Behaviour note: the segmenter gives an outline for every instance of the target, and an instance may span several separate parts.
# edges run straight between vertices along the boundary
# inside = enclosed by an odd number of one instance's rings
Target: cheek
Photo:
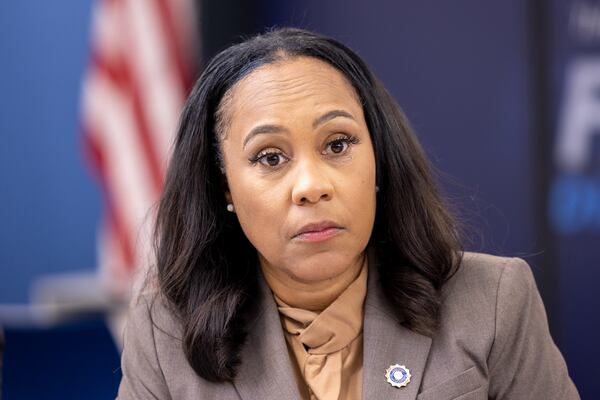
[[[370,154],[363,158],[363,162],[353,171],[351,182],[346,201],[349,202],[352,214],[355,218],[356,223],[359,224],[364,235],[370,236],[374,221],[376,208],[376,195],[375,187],[376,183],[375,162],[373,156]]]
[[[369,179],[366,176],[365,179],[361,181],[360,185],[356,185],[351,192],[351,206],[353,218],[360,227],[363,234],[369,236],[374,222],[376,203],[376,196],[374,179]]]
[[[284,223],[285,209],[285,205],[283,204],[278,192],[273,186],[263,187],[256,178],[249,177],[245,179],[241,179],[239,183],[230,188],[235,206],[237,218],[243,231],[252,244],[262,253],[267,252],[271,249],[278,248],[281,244],[281,227]]]

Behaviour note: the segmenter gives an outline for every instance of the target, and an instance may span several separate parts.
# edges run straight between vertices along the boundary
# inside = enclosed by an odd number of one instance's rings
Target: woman
[[[124,344],[119,398],[198,399],[394,399],[577,399],[563,359],[549,335],[545,313],[529,267],[524,261],[462,252],[456,226],[434,186],[424,154],[398,106],[358,56],[335,40],[298,29],[275,30],[224,50],[209,63],[185,105],[158,213],[156,229],[157,273],[132,308]]]

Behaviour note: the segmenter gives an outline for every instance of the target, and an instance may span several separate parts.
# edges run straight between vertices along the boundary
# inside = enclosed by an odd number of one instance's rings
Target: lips
[[[312,223],[305,225],[301,228],[294,234],[292,238],[297,240],[308,241],[312,242],[326,240],[340,233],[344,229],[340,225],[334,222],[330,221],[322,221],[317,223]]]

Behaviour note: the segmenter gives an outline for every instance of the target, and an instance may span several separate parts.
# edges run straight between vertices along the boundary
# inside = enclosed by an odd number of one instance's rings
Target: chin
[[[345,272],[349,268],[353,266],[357,259],[357,256],[351,257],[346,254],[332,253],[318,253],[311,256],[300,258],[302,261],[289,267],[288,271],[292,278],[298,281],[306,283],[315,282],[321,282],[330,279],[334,279]]]

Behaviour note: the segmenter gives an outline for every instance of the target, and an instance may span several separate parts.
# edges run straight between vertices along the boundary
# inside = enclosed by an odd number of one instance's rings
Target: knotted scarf
[[[320,313],[289,306],[275,296],[283,326],[288,347],[295,358],[302,378],[308,387],[309,398],[319,400],[360,399],[362,387],[362,348],[363,306],[366,293],[368,267],[364,265],[357,279],[349,285],[336,300]]]

